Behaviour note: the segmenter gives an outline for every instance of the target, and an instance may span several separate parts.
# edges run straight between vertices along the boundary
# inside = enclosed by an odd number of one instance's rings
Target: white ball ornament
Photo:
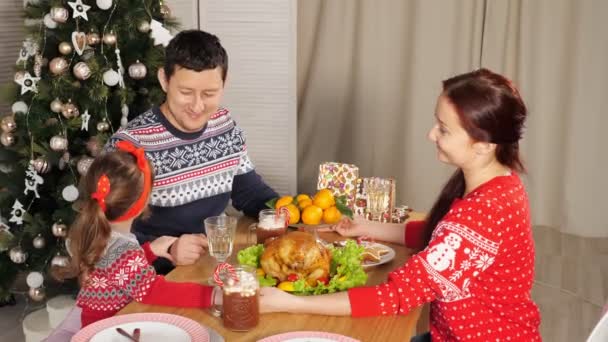
[[[62,196],[65,200],[69,202],[73,202],[77,200],[79,195],[79,193],[77,187],[73,185],[69,185],[64,188],[62,192]]]
[[[112,86],[116,86],[119,82],[120,75],[115,70],[111,69],[110,69],[103,73],[103,80],[105,84],[112,87]]]
[[[25,102],[21,101],[16,101],[18,102],[13,103],[11,109],[14,114],[20,113],[24,114],[27,112],[28,108],[27,104]]]
[[[55,29],[58,25],[58,23],[54,21],[49,13],[45,15],[43,21],[46,27],[50,29]]]
[[[31,272],[26,276],[26,281],[27,285],[31,288],[38,288],[42,286],[43,284],[44,279],[43,275],[39,272]]]
[[[107,10],[111,8],[112,4],[112,0],[96,0],[96,3],[97,7],[103,10]]]

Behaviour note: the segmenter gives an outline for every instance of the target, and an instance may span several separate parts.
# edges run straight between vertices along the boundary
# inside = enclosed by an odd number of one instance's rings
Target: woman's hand
[[[260,313],[285,312],[289,312],[295,309],[298,297],[287,293],[275,287],[262,287],[260,290]]]
[[[334,231],[338,233],[343,236],[349,237],[353,237],[365,235],[368,235],[370,221],[367,220],[360,216],[356,216],[352,219],[345,217],[340,221],[336,224],[328,228],[318,229],[322,232]]]

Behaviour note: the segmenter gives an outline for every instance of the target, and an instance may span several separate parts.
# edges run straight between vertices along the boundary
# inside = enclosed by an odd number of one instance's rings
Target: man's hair
[[[177,34],[170,42],[165,51],[165,62],[164,69],[167,80],[173,75],[177,66],[198,72],[205,70],[211,70],[220,67],[222,75],[222,80],[225,81],[228,68],[228,57],[226,51],[222,46],[218,37],[212,34],[198,30],[185,30]]]

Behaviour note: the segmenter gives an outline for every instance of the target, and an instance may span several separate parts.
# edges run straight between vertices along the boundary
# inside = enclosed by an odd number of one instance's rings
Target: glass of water
[[[209,254],[216,259],[216,265],[225,262],[232,253],[234,242],[237,223],[237,218],[228,216],[213,216],[205,219],[204,223],[208,240]],[[209,284],[214,284],[213,276],[211,276],[209,280]]]

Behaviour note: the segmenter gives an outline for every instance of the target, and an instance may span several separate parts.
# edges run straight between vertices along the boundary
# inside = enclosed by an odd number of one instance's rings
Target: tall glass
[[[389,209],[390,191],[390,181],[386,179],[374,177],[369,179],[366,185],[367,199],[367,208],[370,215],[370,219],[376,221],[380,221],[382,214]]]
[[[208,240],[209,254],[216,259],[217,264],[225,262],[232,253],[234,242],[237,223],[237,218],[228,216],[213,216],[205,219],[204,223]],[[213,275],[209,279],[209,284],[214,284]]]

